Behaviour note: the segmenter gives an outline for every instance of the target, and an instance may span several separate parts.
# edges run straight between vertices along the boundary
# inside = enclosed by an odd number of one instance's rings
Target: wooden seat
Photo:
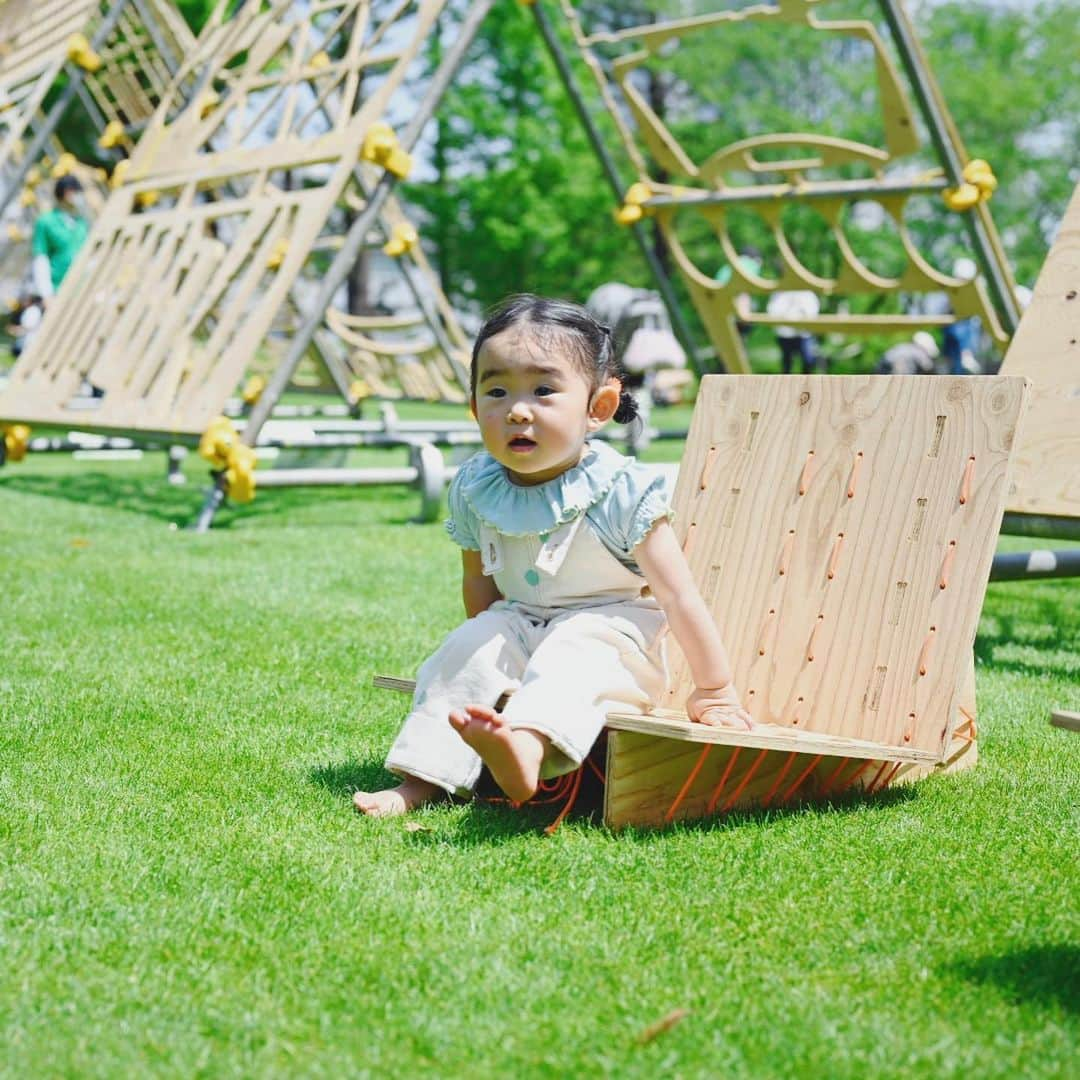
[[[934,770],[964,768],[976,759],[973,642],[1007,491],[1010,450],[1028,391],[1021,377],[778,376],[737,375],[703,378],[674,496],[675,525],[692,572],[730,650],[735,682],[756,726],[748,732],[693,724],[680,709],[694,683],[674,640],[669,638],[670,690],[650,714],[609,716],[604,819],[610,826],[653,825],[751,805],[772,805],[804,797],[827,797],[856,786],[871,792]]]

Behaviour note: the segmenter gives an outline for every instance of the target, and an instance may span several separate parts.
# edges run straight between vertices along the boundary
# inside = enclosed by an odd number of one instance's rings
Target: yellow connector
[[[989,164],[984,159],[972,159],[964,168],[962,174],[964,182],[957,187],[943,192],[943,199],[949,209],[958,212],[966,211],[982,202],[989,200],[998,186],[997,180]]]
[[[62,152],[53,165],[50,172],[52,178],[57,179],[72,173],[78,163],[74,155],[69,152]]]
[[[265,388],[266,384],[265,378],[259,374],[253,374],[246,382],[242,390],[241,395],[242,399],[246,405],[251,406],[257,403]]]
[[[82,33],[76,33],[68,38],[67,47],[67,56],[69,60],[89,73],[93,73],[99,70],[102,64],[100,56],[93,51],[87,38]]]
[[[635,182],[628,190],[624,198],[623,205],[614,211],[615,220],[622,225],[629,225],[640,221],[648,212],[647,206],[642,205],[653,195],[650,186],[643,182]]]
[[[381,166],[389,172],[400,178],[406,178],[411,170],[412,160],[410,155],[401,148],[396,134],[388,124],[381,122],[371,125],[366,134],[360,152],[361,159]]]
[[[108,182],[110,188],[114,190],[122,186],[131,167],[131,163],[129,159],[125,159],[118,162],[114,167]]]
[[[267,259],[266,265],[267,269],[276,270],[280,268],[289,250],[289,242],[287,238],[282,237],[276,242]]]
[[[5,454],[5,460],[12,462],[18,462],[24,458],[28,448],[28,442],[31,430],[28,426],[21,424],[12,424],[2,426]]]
[[[109,122],[103,130],[97,142],[98,146],[103,149],[110,149],[120,145],[125,138],[125,129],[123,124],[118,120],[114,120]]]
[[[419,241],[418,232],[410,222],[401,222],[393,226],[390,238],[381,250],[390,257],[399,257],[413,250]]]

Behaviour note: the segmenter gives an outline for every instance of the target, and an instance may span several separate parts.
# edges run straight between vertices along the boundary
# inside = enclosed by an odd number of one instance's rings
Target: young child
[[[689,661],[696,686],[685,707],[694,721],[745,728],[751,725],[733,685],[726,651],[669,523],[671,512],[662,479],[592,436],[611,420],[625,424],[635,417],[633,398],[622,389],[609,330],[576,304],[523,295],[509,298],[483,325],[473,349],[471,403],[486,449],[464,463],[450,487],[448,533],[462,548],[465,621],[419,669],[413,706],[387,757],[387,767],[403,779],[397,787],[354,795],[356,809],[376,817],[403,813],[448,793],[469,794],[484,764],[510,800],[521,803],[535,794],[540,780],[577,769],[600,734],[608,712],[645,712],[666,689],[662,634],[668,625]],[[501,714],[493,706],[507,690],[513,692]]]

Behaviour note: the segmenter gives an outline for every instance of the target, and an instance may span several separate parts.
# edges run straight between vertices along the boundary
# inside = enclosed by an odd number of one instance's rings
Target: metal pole
[[[1038,579],[1080,577],[1080,550],[1072,549],[1062,551],[1038,550],[1027,552],[998,554],[994,556],[989,580],[993,582]]]
[[[1080,540],[1080,518],[1006,512],[1004,516],[1000,531],[1003,535],[1012,535],[1054,539]]]
[[[625,190],[613,159],[608,152],[593,121],[581,91],[549,21],[539,2],[534,2],[531,7],[535,21],[567,92],[582,123],[589,141],[600,162],[616,199],[621,203]],[[696,345],[689,328],[682,316],[681,309],[671,281],[649,243],[645,228],[639,223],[634,223],[630,227],[641,252],[647,262],[671,316],[673,329],[698,375],[702,373],[698,366]],[[723,371],[723,359],[717,356],[717,363]]]
[[[918,101],[932,141],[940,156],[951,184],[956,187],[963,182],[962,172],[964,164],[950,134],[950,120],[940,91],[935,82],[909,18],[900,0],[879,0],[884,16],[892,32],[907,75]],[[1012,286],[1002,266],[985,221],[974,210],[962,214],[975,250],[986,274],[990,290],[1009,336],[1014,334],[1019,323],[1019,314]]]
[[[82,85],[86,72],[72,61],[65,65],[68,77],[68,82],[25,150],[21,163],[17,166],[8,185],[0,194],[0,217],[4,212],[11,199],[24,183],[26,175],[42,154],[48,141],[66,110]],[[99,26],[89,46],[95,51],[105,42],[115,27],[128,0],[116,0]]]

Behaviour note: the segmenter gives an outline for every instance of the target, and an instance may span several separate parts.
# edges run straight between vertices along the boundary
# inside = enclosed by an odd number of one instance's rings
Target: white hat
[[[929,356],[933,359],[937,358],[939,354],[939,349],[937,343],[932,334],[925,330],[921,330],[914,333],[912,340],[918,346]]]

